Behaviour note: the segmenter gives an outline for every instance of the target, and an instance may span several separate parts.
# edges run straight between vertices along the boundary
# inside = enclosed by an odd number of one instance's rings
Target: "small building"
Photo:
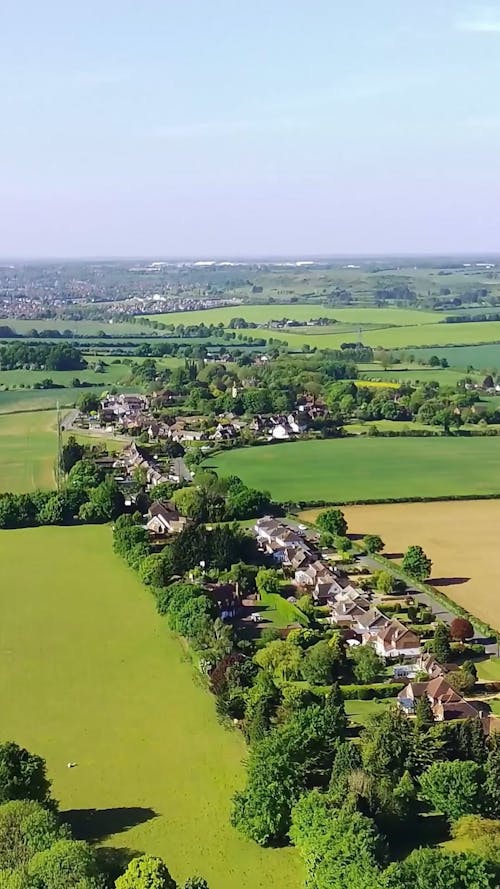
[[[421,653],[421,649],[419,637],[398,620],[391,620],[387,625],[381,629],[374,635],[372,640],[377,654],[381,657],[389,659],[393,659],[398,657],[415,658]]]
[[[179,533],[185,529],[190,522],[188,518],[181,516],[173,504],[168,501],[154,501],[149,508],[148,513],[148,519],[146,527],[150,534],[156,537],[166,536],[172,534]]]

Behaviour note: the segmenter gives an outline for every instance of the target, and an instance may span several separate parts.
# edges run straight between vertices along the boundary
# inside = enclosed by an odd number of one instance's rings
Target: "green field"
[[[265,850],[241,837],[228,823],[231,795],[242,784],[245,747],[240,734],[218,724],[213,699],[197,678],[181,646],[155,612],[152,596],[112,552],[110,528],[89,526],[77,528],[50,528],[0,532],[0,557],[3,564],[0,679],[1,739],[13,739],[44,756],[62,810],[79,810],[74,821],[87,826],[87,834],[110,845],[163,856],[178,881],[193,873],[203,873],[212,889],[297,889],[303,882],[294,849]],[[68,771],[67,761],[77,762],[77,767]]]
[[[305,441],[232,450],[209,458],[205,465],[212,466],[223,475],[235,474],[250,486],[270,491],[274,499],[285,501],[312,501],[317,500],[338,501],[429,496],[441,497],[492,493],[500,494],[500,438],[457,437],[411,438],[384,439],[357,437],[340,440]]]
[[[459,324],[448,324],[442,323],[445,316],[434,312],[392,308],[327,308],[323,306],[304,304],[274,305],[244,305],[189,312],[182,312],[153,316],[155,320],[170,324],[222,323],[227,325],[233,317],[242,317],[249,321],[260,323],[285,317],[299,321],[305,321],[317,317],[330,317],[343,324],[359,325],[363,342],[367,345],[389,349],[399,349],[404,347],[484,343],[500,341],[500,322],[474,322]],[[346,339],[346,330],[335,331],[335,327],[324,329],[318,327],[310,330],[298,329],[279,330],[269,329],[245,331],[250,335],[285,340],[292,349],[301,349],[304,344],[321,348],[338,348]]]
[[[38,488],[48,489],[54,486],[54,469],[56,457],[57,441],[55,430],[56,416],[54,412],[48,411],[0,415],[0,491],[26,492]]]
[[[446,358],[451,368],[452,367],[465,369],[471,365],[477,370],[496,369],[500,369],[500,343],[493,344],[468,346],[440,347],[434,349],[426,348],[415,350],[414,354],[416,358],[427,358],[434,354],[441,358]]]

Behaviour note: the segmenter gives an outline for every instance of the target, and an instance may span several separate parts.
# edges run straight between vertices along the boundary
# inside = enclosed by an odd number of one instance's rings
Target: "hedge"
[[[341,685],[340,689],[345,700],[363,700],[384,699],[396,697],[401,690],[405,687],[405,683],[376,683],[367,685]]]

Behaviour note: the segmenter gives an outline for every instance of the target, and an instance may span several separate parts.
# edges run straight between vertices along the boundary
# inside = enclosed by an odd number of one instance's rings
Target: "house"
[[[438,662],[434,655],[430,654],[422,653],[416,663],[416,670],[421,673],[427,673],[430,679],[434,679],[440,677],[445,677],[447,673],[456,669],[456,665],[443,665]]]
[[[436,721],[444,721],[479,717],[479,712],[473,704],[467,701],[457,692],[451,686],[442,676],[426,682],[410,682],[398,695],[398,705],[408,715],[414,714],[417,703],[424,695],[428,698]]]
[[[359,619],[366,613],[364,609],[353,602],[334,602],[329,616],[329,622],[333,623],[343,628],[356,629],[359,627]]]
[[[364,642],[372,641],[376,634],[389,623],[389,619],[380,611],[376,607],[372,607],[366,612],[365,612],[359,617],[356,632],[362,635]]]
[[[146,524],[147,529],[153,536],[163,536],[176,533],[180,533],[190,522],[190,520],[180,515],[174,505],[170,502],[158,501],[154,501],[150,506],[148,512],[148,520]]]
[[[419,637],[398,620],[390,620],[386,626],[377,631],[373,638],[373,643],[376,651],[379,656],[385,658],[410,657],[416,657],[420,654],[421,650]]]
[[[219,423],[216,428],[215,432],[209,437],[215,441],[230,441],[235,439],[240,435],[240,430],[234,424],[230,423],[225,424]]]

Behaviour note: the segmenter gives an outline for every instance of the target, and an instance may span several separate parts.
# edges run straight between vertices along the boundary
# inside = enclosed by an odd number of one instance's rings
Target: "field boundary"
[[[275,501],[278,506],[282,507],[285,511],[291,513],[308,509],[336,506],[347,506],[378,505],[404,503],[449,502],[483,500],[496,500],[500,499],[500,493],[482,494],[473,494],[418,497],[418,496],[398,498],[367,498],[351,500],[344,500],[340,499],[332,500],[288,501]]]

